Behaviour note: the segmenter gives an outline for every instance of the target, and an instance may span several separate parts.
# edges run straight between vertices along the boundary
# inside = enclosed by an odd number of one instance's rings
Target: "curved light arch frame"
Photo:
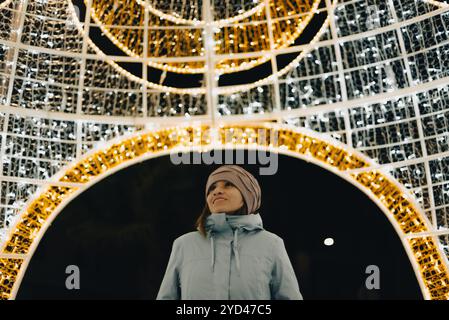
[[[269,85],[274,85],[274,78],[280,78],[297,65],[304,57],[308,53],[313,49],[320,47],[325,44],[330,44],[334,42],[330,41],[322,41],[320,46],[319,39],[327,29],[329,25],[328,17],[323,23],[320,29],[311,41],[306,45],[300,47],[304,49],[298,50],[298,56],[293,59],[290,63],[276,73],[259,80],[253,83],[227,87],[225,86],[216,88],[217,93],[222,95],[226,94],[239,93],[247,91],[258,86]],[[198,88],[192,88],[184,89],[162,85],[145,80],[133,75],[111,59],[106,58],[105,61],[115,69],[120,74],[135,82],[146,86],[151,89],[160,90],[172,93],[185,94],[206,94],[206,88],[202,87]],[[386,32],[399,29],[401,26],[405,26],[427,18],[446,13],[449,7],[449,4],[433,0],[423,0],[426,2],[439,8],[436,12],[428,14],[380,28],[380,32]],[[360,39],[375,34],[373,30],[368,31],[340,38],[340,40],[349,41]],[[68,7],[74,21],[81,35],[85,33],[77,16],[73,7],[73,3],[68,1]],[[106,57],[108,56],[104,53],[87,37],[88,45],[100,56]],[[278,55],[285,53],[283,49],[273,49],[271,54]],[[365,103],[367,99],[362,98],[360,103]],[[337,0],[332,0],[333,5],[339,2]],[[152,61],[147,61],[148,65],[151,65]],[[412,91],[407,89],[400,89],[406,91]],[[140,61],[141,58],[135,58]],[[441,82],[437,80],[432,82]],[[423,84],[426,86],[429,84]]]
[[[421,234],[431,231],[429,221],[409,192],[383,169],[373,169],[374,162],[359,152],[322,134],[306,129],[271,123],[251,123],[212,127],[203,124],[161,128],[137,132],[132,135],[119,137],[97,147],[78,160],[59,171],[51,181],[68,184],[64,186],[49,185],[38,190],[35,197],[27,202],[26,208],[12,228],[9,237],[0,251],[0,289],[0,299],[14,299],[30,261],[48,227],[66,205],[87,189],[113,173],[139,162],[177,152],[206,151],[213,149],[230,149],[263,150],[275,152],[310,162],[336,174],[357,187],[379,206],[392,224],[399,236],[412,265],[423,295],[427,299],[449,299],[449,276],[447,263],[435,237]],[[277,140],[272,138],[275,132]]]
[[[207,23],[203,20],[194,20],[182,18],[177,17],[162,11],[158,9],[150,4],[145,0],[136,0],[137,3],[153,14],[161,18],[172,22],[178,24],[184,24],[198,26],[202,26]],[[254,7],[240,14],[234,16],[230,18],[217,20],[211,23],[211,25],[217,27],[223,24],[233,23],[244,19],[263,9],[266,3],[262,0]]]
[[[304,14],[304,19],[297,21],[295,30],[288,39],[284,40],[276,49],[270,46],[270,50],[287,48],[289,46],[300,36],[311,20],[315,15],[322,0],[312,0],[313,2],[310,10]],[[121,50],[129,56],[137,59],[141,58],[141,55],[137,53],[131,48],[120,42],[116,35],[102,22],[101,18],[97,13],[93,6],[90,11],[91,19],[98,25],[100,29],[109,39],[113,43]],[[155,60],[156,61],[148,61],[148,66],[158,69],[183,74],[187,73],[194,74],[200,74],[208,71],[206,66],[194,68],[178,67],[172,66],[169,64],[166,65]],[[259,58],[236,67],[216,68],[217,74],[221,74],[230,73],[248,70],[266,62],[271,59],[264,54],[267,50],[262,50]],[[211,23],[211,26],[216,27],[221,27],[225,24],[220,20]],[[253,12],[253,10],[250,11],[253,15],[259,12],[267,5],[264,5]],[[230,59],[236,58],[233,54],[229,53],[225,55]],[[200,24],[192,26],[196,27],[204,27],[208,24]],[[228,25],[239,21],[240,19],[235,21],[233,20],[227,22]],[[162,20],[166,20],[172,22],[170,19],[163,18],[156,14]],[[84,0],[85,4],[93,0]],[[183,22],[174,22],[177,24]],[[145,6],[141,6],[146,10]]]
[[[311,41],[300,50],[298,51],[298,55],[288,64],[280,70],[273,74],[250,84],[241,85],[229,87],[220,87],[216,88],[217,94],[228,94],[247,91],[258,86],[268,85],[272,85],[275,83],[274,79],[281,77],[298,65],[303,58],[312,50],[316,48],[318,41],[327,29],[329,25],[329,20],[327,17]],[[96,54],[104,57],[104,61],[110,65],[116,72],[130,80],[145,86],[150,89],[158,90],[176,94],[188,94],[193,95],[206,94],[206,88],[202,87],[198,88],[192,88],[184,89],[157,84],[141,78],[134,75],[120,66],[110,58],[87,36],[86,40],[90,49],[95,51]],[[80,21],[76,15],[76,13],[72,1],[67,1],[68,8],[78,30],[83,37],[85,36],[85,32]],[[271,55],[279,55],[285,53],[282,49],[271,49]],[[270,58],[270,54],[267,54],[264,58],[266,63]],[[146,63],[151,67],[153,62],[147,61]],[[338,0],[333,0],[334,4]],[[135,57],[140,61],[141,58]]]

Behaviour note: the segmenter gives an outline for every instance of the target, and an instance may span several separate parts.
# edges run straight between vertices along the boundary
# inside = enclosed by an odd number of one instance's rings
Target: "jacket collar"
[[[211,265],[212,271],[214,271],[215,259],[215,243],[214,238],[218,235],[226,237],[229,235],[233,239],[232,244],[232,250],[235,257],[237,272],[240,273],[240,261],[238,247],[238,233],[244,230],[249,231],[258,230],[262,230],[263,228],[262,220],[259,214],[241,215],[230,215],[223,213],[214,213],[207,217],[205,227],[210,240],[211,252]]]
[[[259,230],[263,230],[263,224],[260,215],[261,214],[237,215],[222,213],[214,213],[206,218],[205,228],[207,233],[220,234],[231,232],[232,235],[233,230],[238,229],[239,231],[244,230],[248,231]]]

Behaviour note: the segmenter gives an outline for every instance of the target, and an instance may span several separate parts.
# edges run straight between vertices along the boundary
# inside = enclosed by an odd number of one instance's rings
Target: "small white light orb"
[[[332,246],[334,243],[334,239],[332,238],[327,238],[324,240],[324,244],[327,246]]]

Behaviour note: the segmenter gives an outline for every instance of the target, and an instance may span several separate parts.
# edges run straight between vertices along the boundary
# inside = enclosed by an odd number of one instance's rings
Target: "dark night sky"
[[[204,203],[204,186],[208,175],[217,165],[173,165],[167,156],[146,161],[120,171],[96,184],[71,202],[54,221],[42,240],[30,264],[16,299],[155,299],[168,259],[173,240],[181,234],[194,230],[194,222]],[[279,171],[273,176],[260,176],[256,165],[242,165],[259,180],[262,190],[262,206],[260,212],[266,229],[283,237],[305,299],[422,299],[415,275],[398,237],[382,211],[364,194],[351,184],[319,167],[287,156],[279,156]],[[78,265],[81,273],[81,290],[67,290],[65,286],[67,265]],[[377,265],[380,269],[380,290],[365,290],[365,270],[368,265]],[[322,241],[328,237],[335,238],[335,244],[329,248]]]

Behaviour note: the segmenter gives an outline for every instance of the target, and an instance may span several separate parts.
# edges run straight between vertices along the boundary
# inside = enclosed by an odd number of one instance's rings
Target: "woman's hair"
[[[206,203],[202,211],[202,212],[197,219],[195,225],[199,232],[206,238],[205,222],[208,216],[212,215],[211,214],[207,203]],[[233,214],[238,215],[244,215],[248,214],[247,211],[247,207],[245,202],[242,207],[239,209],[233,212]]]

